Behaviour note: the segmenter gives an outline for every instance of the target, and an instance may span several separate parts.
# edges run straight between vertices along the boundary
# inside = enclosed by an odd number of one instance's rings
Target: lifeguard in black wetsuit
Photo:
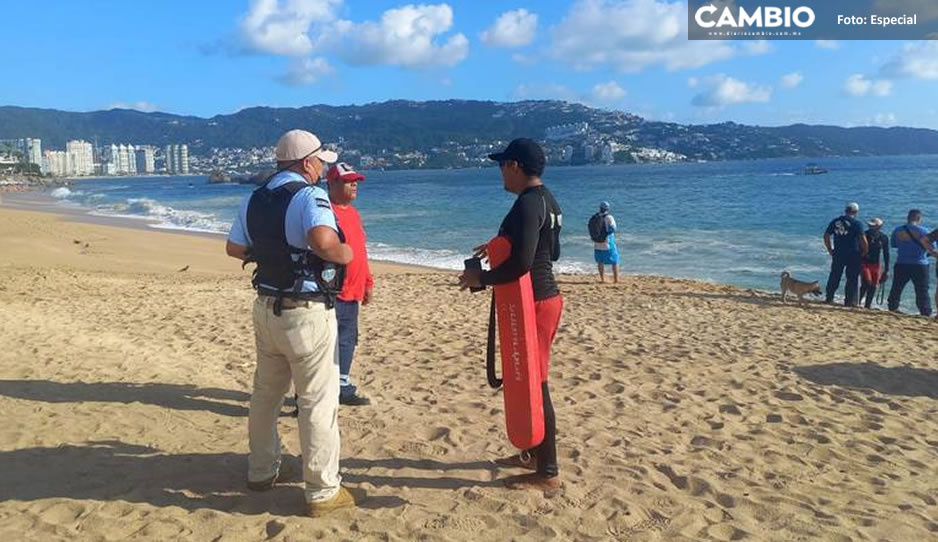
[[[541,444],[532,450],[498,461],[502,465],[536,469],[535,473],[513,476],[505,479],[506,486],[513,489],[555,490],[561,487],[557,464],[555,416],[548,388],[548,373],[551,347],[559,325],[563,308],[563,299],[557,287],[552,270],[552,262],[559,258],[559,235],[562,219],[561,208],[541,180],[546,161],[543,151],[535,141],[525,138],[513,140],[503,152],[489,155],[490,159],[498,161],[506,190],[519,195],[500,227],[498,235],[509,237],[512,245],[510,258],[493,270],[487,271],[467,269],[460,278],[460,288],[498,285],[514,281],[530,271],[533,286],[545,425],[545,437]],[[484,255],[485,245],[475,248],[477,255]]]
[[[861,260],[861,277],[860,300],[864,302],[865,308],[869,309],[879,286],[888,280],[888,271],[890,263],[890,246],[888,236],[881,231],[883,221],[879,218],[874,218],[867,223],[869,227],[865,234],[869,248],[867,253]],[[885,265],[881,266],[880,256],[882,256]]]

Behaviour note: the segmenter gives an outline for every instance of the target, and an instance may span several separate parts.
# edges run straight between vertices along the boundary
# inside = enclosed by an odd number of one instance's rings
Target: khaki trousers
[[[306,501],[311,502],[332,498],[339,490],[341,479],[339,473],[340,437],[337,419],[339,391],[339,373],[337,347],[337,322],[334,310],[327,310],[323,303],[310,303],[308,307],[284,309],[279,317],[273,314],[273,297],[257,296],[253,310],[257,357],[257,362],[249,413],[249,481],[262,481],[278,475],[281,461],[281,446],[277,424],[283,401],[292,381],[298,397],[298,422]]]

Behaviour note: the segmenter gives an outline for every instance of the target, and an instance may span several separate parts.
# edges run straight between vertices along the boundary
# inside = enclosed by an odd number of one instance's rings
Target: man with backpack
[[[614,285],[618,283],[619,269],[619,256],[615,242],[614,232],[616,231],[616,223],[614,217],[609,213],[610,205],[606,200],[599,204],[599,212],[593,215],[588,222],[588,228],[591,239],[594,244],[594,258],[598,265],[600,282],[604,282],[604,267],[609,264],[612,268]]]
[[[928,230],[921,226],[922,212],[917,209],[911,209],[907,216],[907,224],[897,227],[892,234],[892,244],[897,250],[897,255],[892,286],[888,299],[888,307],[890,311],[898,311],[901,297],[903,290],[909,281],[913,281],[916,297],[916,305],[921,315],[930,316],[933,312],[928,294],[929,282],[929,254],[935,256],[935,243],[930,239]]]

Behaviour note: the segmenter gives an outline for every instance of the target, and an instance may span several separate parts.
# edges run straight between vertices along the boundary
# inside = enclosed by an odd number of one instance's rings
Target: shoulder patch
[[[331,204],[328,199],[327,199],[316,197],[315,200],[316,206],[322,208],[328,209],[332,210]]]

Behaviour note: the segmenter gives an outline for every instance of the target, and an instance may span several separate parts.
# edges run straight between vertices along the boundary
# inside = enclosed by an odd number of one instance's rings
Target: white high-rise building
[[[29,162],[33,164],[42,165],[42,160],[43,156],[41,148],[41,140],[37,138],[26,138],[26,154]]]
[[[136,151],[134,145],[128,143],[127,148],[127,163],[128,167],[126,173],[133,175],[137,174],[136,159]]]
[[[127,152],[125,144],[120,144],[117,151],[116,158],[116,167],[118,174],[122,174],[126,173],[127,169]]]
[[[186,144],[179,145],[179,152],[178,165],[179,173],[185,175],[189,173],[189,165],[188,148]]]
[[[66,146],[67,160],[67,175],[90,175],[94,173],[94,167],[93,148],[92,144],[83,140],[73,140],[67,142]]]
[[[154,149],[150,146],[139,146],[136,151],[136,168],[138,173],[143,173],[150,174],[155,172],[154,159]]]
[[[175,172],[176,167],[175,162],[175,157],[172,145],[166,145],[164,149],[164,155],[165,171],[167,174],[171,174]]]
[[[68,154],[64,151],[52,151],[48,150],[43,153],[42,168],[43,173],[49,174],[55,176],[64,176],[68,174]]]

